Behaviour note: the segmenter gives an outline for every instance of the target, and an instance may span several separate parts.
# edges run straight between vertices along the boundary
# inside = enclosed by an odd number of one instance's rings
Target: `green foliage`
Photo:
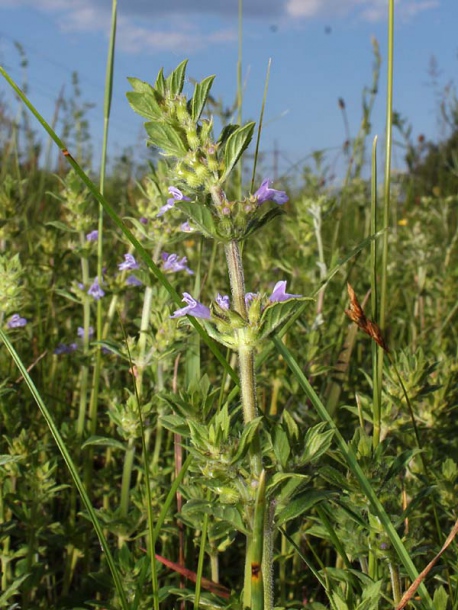
[[[273,585],[277,608],[389,609],[412,579],[406,556],[419,573],[440,549],[455,520],[458,487],[456,330],[457,201],[443,175],[433,174],[426,189],[426,165],[440,166],[439,161],[426,154],[409,175],[421,197],[414,201],[398,187],[399,204],[393,213],[386,336],[392,352],[383,369],[380,442],[373,444],[373,375],[369,339],[353,332],[344,314],[348,278],[362,296],[369,279],[368,186],[360,177],[375,90],[365,91],[360,135],[351,142],[347,181],[338,192],[328,186],[324,154],[315,155],[316,167],[304,169],[305,185],[292,196],[286,211],[273,202],[258,205],[253,194],[234,202],[221,190],[233,191],[232,172],[251,141],[255,124],[226,126],[216,139],[208,112],[213,75],[196,84],[190,100],[184,94],[186,61],[166,78],[161,70],[153,86],[132,78],[128,102],[147,122],[145,127],[152,143],[166,154],[135,186],[114,176],[106,186],[120,198],[124,221],[160,267],[164,251],[186,256],[194,275],[170,273],[172,285],[207,303],[229,290],[222,249],[231,242],[242,242],[247,286],[260,290],[246,313],[212,303],[213,327],[204,321],[201,326],[236,353],[240,346],[253,351],[260,412],[247,422],[240,388],[187,326],[169,318],[174,309],[167,286],[143,267],[132,272],[142,285],[126,285],[127,274],[117,268],[132,244],[110,226],[102,233],[105,296],[96,304],[86,293],[97,266],[96,246],[85,238],[96,225],[97,207],[75,171],[60,176],[14,173],[10,164],[0,190],[0,294],[3,329],[8,315],[24,311],[29,325],[7,332],[40,393],[90,495],[91,504],[108,538],[128,603],[131,608],[176,608],[183,600],[190,609],[197,596],[194,580],[201,581],[200,607],[242,609],[247,538],[256,564],[271,553],[275,561]],[[0,536],[2,571],[0,607],[47,608],[121,607],[121,602],[110,578],[105,557],[48,428],[3,347],[0,360],[4,376],[0,390]],[[433,602],[421,591],[417,607],[456,608],[458,562],[449,548],[425,581]],[[268,283],[279,269],[304,297],[268,303]],[[279,335],[301,369],[289,374],[285,357],[272,350],[268,338]],[[180,200],[159,218],[173,176],[190,201]],[[311,383],[320,405],[333,403],[330,422],[315,414],[316,401],[303,391],[303,378]],[[252,607],[262,607],[263,594],[254,583],[251,592]],[[94,337],[88,335],[100,305],[103,324]],[[180,232],[180,214],[191,220],[192,234]],[[154,562],[149,548],[152,537],[154,552],[170,563]],[[53,205],[36,207],[37,192]],[[100,385],[95,412],[91,404],[96,382]],[[450,166],[452,139],[442,151]],[[100,357],[100,378],[90,379]],[[197,574],[200,551],[203,555],[203,574]],[[207,582],[219,578],[224,591]],[[337,386],[339,400],[327,400]],[[150,527],[148,510],[159,520]],[[393,545],[393,531],[403,548]],[[358,472],[348,455],[356,455]],[[261,474],[252,466],[260,458]]]

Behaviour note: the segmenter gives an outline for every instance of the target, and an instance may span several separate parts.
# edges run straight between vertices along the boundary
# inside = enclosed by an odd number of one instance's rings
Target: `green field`
[[[2,80],[16,91],[21,111],[3,104],[0,111],[0,608],[28,610],[230,608],[234,610],[310,609],[359,610],[415,608],[439,610],[458,609],[457,517],[458,451],[457,271],[458,267],[458,99],[440,101],[449,134],[442,142],[413,141],[408,122],[393,111],[388,87],[386,147],[371,139],[370,118],[380,76],[380,57],[374,44],[374,82],[364,93],[359,133],[343,144],[344,175],[336,188],[326,152],[317,153],[295,181],[263,175],[258,146],[262,123],[224,124],[225,111],[210,97],[213,76],[196,83],[188,99],[183,92],[187,61],[149,84],[132,78],[126,102],[145,119],[150,162],[139,167],[130,151],[120,156],[107,171],[105,147],[99,172],[91,171],[91,145],[83,105],[74,104],[65,132],[58,136],[1,67]],[[44,139],[63,152],[56,168],[42,160]],[[392,141],[403,149],[405,172],[391,172]],[[224,128],[217,134],[211,116],[218,117]],[[390,47],[388,81],[393,66]]]

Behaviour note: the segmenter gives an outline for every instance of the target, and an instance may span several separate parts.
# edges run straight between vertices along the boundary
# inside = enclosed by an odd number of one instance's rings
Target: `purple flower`
[[[94,230],[89,233],[86,236],[87,241],[93,242],[98,240],[98,236],[99,234],[98,230]]]
[[[189,233],[194,231],[194,229],[193,229],[188,221],[186,221],[180,225],[180,229],[182,232]]]
[[[127,277],[125,283],[127,284],[125,285],[137,287],[142,285],[143,284],[136,276],[132,275],[131,275]]]
[[[78,327],[77,332],[77,336],[81,338],[84,338],[84,328],[82,327]],[[93,337],[94,333],[94,328],[91,326],[89,326],[88,331],[88,336],[89,338]]]
[[[16,313],[11,316],[7,324],[7,327],[11,329],[16,328],[24,327],[27,323],[27,319],[21,317],[20,315]]]
[[[59,344],[54,350],[54,354],[56,355],[60,355],[69,354],[77,350],[79,346],[75,343],[70,343],[72,344]]]
[[[228,310],[230,307],[230,301],[229,296],[225,295],[223,296],[218,293],[216,300],[217,303],[221,309]]]
[[[301,298],[303,295],[294,294],[290,294],[286,293],[286,287],[287,281],[280,281],[277,282],[271,295],[268,299],[272,302],[280,302],[285,301],[292,298]]]
[[[128,253],[124,255],[124,262],[120,263],[118,266],[119,271],[132,270],[139,269],[139,265],[136,261],[133,255]]]
[[[193,271],[188,268],[186,264],[187,262],[187,257],[183,257],[179,259],[177,254],[169,254],[164,251],[161,255],[163,261],[163,267],[164,271],[177,272],[181,271],[185,271],[189,274],[193,274]]]
[[[185,307],[177,310],[169,317],[176,318],[188,315],[198,318],[206,319],[210,319],[211,316],[209,308],[197,301],[188,293],[184,291],[182,300],[188,305]]]
[[[258,205],[260,205],[266,201],[273,201],[278,204],[281,205],[287,202],[289,199],[285,192],[270,188],[272,181],[268,179],[264,179],[261,185],[254,195]]]
[[[145,217],[140,217],[139,220],[140,223],[144,225],[148,224],[148,219]]]
[[[99,300],[101,298],[105,295],[105,293],[99,284],[98,278],[96,276],[93,283],[90,287],[87,292],[88,295],[92,296],[95,300]]]
[[[257,297],[259,293],[258,293],[249,292],[245,294],[245,304],[246,306],[253,300]]]
[[[159,212],[156,217],[162,216],[166,212],[174,207],[175,201],[190,201],[190,198],[184,196],[182,192],[177,188],[172,186],[168,188],[168,190],[172,197],[168,199],[166,204],[160,208]]]

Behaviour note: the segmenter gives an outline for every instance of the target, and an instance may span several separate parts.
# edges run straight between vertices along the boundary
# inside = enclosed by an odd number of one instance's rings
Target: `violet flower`
[[[69,354],[77,350],[79,348],[78,347],[77,343],[72,343],[70,344],[59,344],[54,350],[54,354],[56,355],[60,355]]]
[[[82,327],[78,327],[77,332],[77,336],[81,338],[84,338],[84,328]],[[94,329],[93,326],[89,326],[88,331],[88,336],[89,338],[93,337],[94,333]]]
[[[187,257],[183,257],[179,259],[177,254],[169,254],[164,251],[161,255],[163,262],[163,267],[164,271],[177,272],[181,271],[185,271],[189,274],[193,274],[193,271],[187,267]]]
[[[254,195],[258,205],[260,205],[266,201],[273,201],[278,204],[282,205],[287,202],[289,198],[285,192],[270,188],[272,181],[269,179],[264,179],[261,185]]]
[[[124,262],[118,264],[118,268],[120,271],[131,270],[139,269],[139,265],[133,255],[128,253],[124,255]]]
[[[190,224],[189,221],[186,221],[180,225],[180,229],[182,232],[189,233],[193,232],[194,230]]]
[[[125,284],[128,286],[138,287],[143,285],[142,281],[137,278],[136,276],[132,275],[131,275],[126,278]]]
[[[87,234],[86,233],[86,237],[87,241],[94,242],[98,240],[98,236],[99,234],[98,230],[94,230]]]
[[[189,315],[198,318],[206,319],[210,319],[211,316],[209,308],[197,301],[188,293],[184,291],[182,300],[187,304],[187,306],[177,310],[169,317],[174,318],[184,317],[182,316]]]
[[[229,296],[225,295],[220,295],[219,292],[216,298],[216,301],[220,308],[225,310],[229,310],[230,306],[230,301]]]
[[[96,276],[93,283],[90,287],[87,292],[88,295],[92,296],[95,300],[99,300],[101,298],[105,295],[105,293],[99,284],[98,278]]]
[[[26,326],[27,322],[27,319],[23,318],[18,314],[16,313],[11,316],[7,324],[7,327],[11,329],[18,328]]]
[[[244,298],[245,300],[245,304],[246,306],[253,300],[257,297],[259,293],[247,292],[249,293],[246,293]]]
[[[287,281],[280,281],[277,282],[271,295],[268,299],[272,302],[280,302],[285,301],[292,298],[301,298],[303,295],[294,294],[290,294],[286,293],[286,287]]]
[[[157,214],[157,218],[161,216],[166,212],[174,207],[175,201],[190,201],[190,198],[185,196],[178,188],[172,186],[167,189],[172,196],[172,197],[168,199],[166,204],[160,208],[159,213]]]

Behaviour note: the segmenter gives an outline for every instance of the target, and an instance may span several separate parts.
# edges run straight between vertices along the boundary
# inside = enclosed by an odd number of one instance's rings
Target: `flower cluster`
[[[190,201],[189,197],[183,195],[183,194],[177,187],[169,186],[168,190],[172,197],[168,199],[166,204],[160,208],[159,212],[156,217],[160,217],[166,212],[174,207],[176,201]]]
[[[189,315],[198,318],[210,320],[211,313],[209,308],[195,299],[188,293],[184,291],[183,296],[183,300],[186,304],[186,306],[175,311],[170,318],[177,318]],[[290,294],[286,292],[287,281],[280,281],[275,284],[272,294],[267,299],[272,303],[277,303],[286,301],[290,299],[302,298],[302,295],[296,294]],[[215,300],[218,306],[224,310],[229,310],[230,306],[230,301],[229,296],[218,294]],[[259,293],[254,293],[250,292],[245,294],[245,302],[247,305],[259,296]]]
[[[187,271],[185,272],[193,276],[193,271],[187,267],[187,257],[183,257],[180,259],[177,254],[168,254],[167,252],[163,252],[161,256],[163,263],[163,267],[164,271],[168,272],[172,272]]]
[[[8,329],[20,328],[26,326],[27,322],[27,319],[20,316],[20,315],[16,313],[11,316],[7,324]]]

